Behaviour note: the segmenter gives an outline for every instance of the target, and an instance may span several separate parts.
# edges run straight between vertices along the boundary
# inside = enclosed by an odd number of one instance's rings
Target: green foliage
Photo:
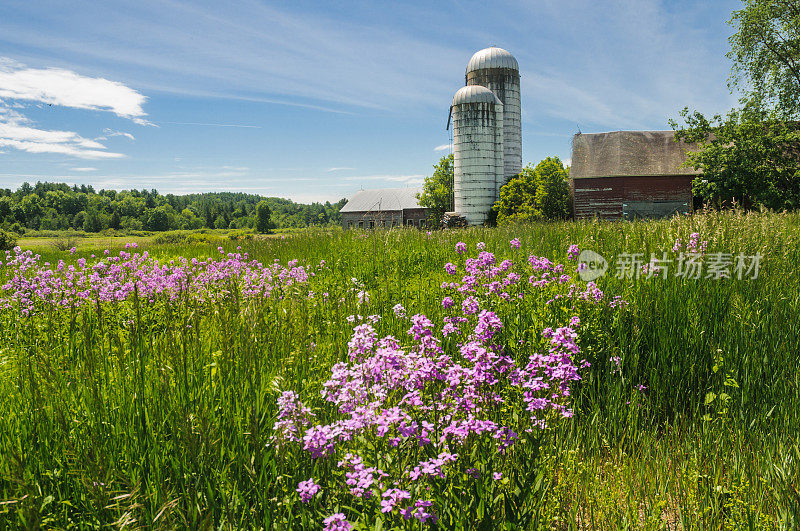
[[[310,226],[338,224],[340,209],[346,201],[305,204],[299,204],[286,199],[231,192],[181,195],[161,195],[155,190],[131,190],[127,191],[101,190],[97,192],[90,186],[71,186],[61,183],[38,182],[33,186],[25,182],[18,190],[0,189],[0,225],[7,231],[13,225],[36,230],[64,230],[72,228],[89,232],[98,232],[108,229],[131,231],[146,229],[154,231],[187,230],[206,228],[249,228],[254,227],[257,203],[265,201],[271,211],[272,224],[281,228],[301,228]]]
[[[571,195],[569,181],[569,167],[565,168],[559,157],[548,157],[536,166],[536,194],[535,201],[541,211],[543,217],[547,220],[568,219],[572,214]]]
[[[548,157],[533,167],[529,164],[516,176],[500,189],[500,198],[494,205],[498,224],[539,219],[552,220],[570,218],[572,213],[572,206],[569,182],[569,172],[558,157]]]
[[[800,129],[796,121],[800,114],[800,0],[745,0],[743,8],[734,12],[729,22],[736,32],[729,39],[731,50],[727,55],[732,61],[732,71],[728,87],[743,90],[742,110],[732,110],[725,116],[717,115],[709,119],[698,111],[690,112],[686,107],[680,114],[686,124],[679,127],[674,120],[669,123],[676,132],[676,139],[700,143],[700,151],[689,154],[688,164],[704,173],[694,180],[694,194],[715,206],[729,205],[734,202],[748,208],[761,207],[779,210],[800,208]]]
[[[708,252],[761,253],[765,258],[758,279],[702,279],[659,278],[617,279],[611,272],[596,281],[607,297],[621,296],[630,306],[618,315],[583,319],[578,329],[582,354],[591,364],[574,390],[575,416],[540,432],[518,434],[527,442],[502,455],[476,445],[471,451],[484,457],[483,478],[494,467],[505,474],[500,481],[432,481],[431,497],[441,509],[439,529],[796,529],[800,524],[800,390],[797,373],[800,351],[800,214],[713,212],[652,222],[560,222],[434,232],[303,230],[276,237],[231,240],[211,233],[200,242],[181,238],[139,247],[165,263],[178,256],[201,259],[238,251],[264,263],[304,259],[313,266],[324,258],[330,266],[316,271],[307,288],[295,286],[278,296],[246,301],[236,287],[206,302],[160,296],[137,306],[128,302],[113,311],[103,304],[49,312],[25,319],[13,308],[0,308],[0,457],[0,527],[12,529],[134,527],[153,529],[319,529],[324,515],[343,511],[358,529],[403,529],[378,511],[364,512],[372,501],[332,505],[349,494],[324,489],[308,505],[298,501],[298,482],[340,470],[334,461],[293,453],[272,441],[279,389],[293,389],[316,413],[333,414],[320,392],[333,364],[347,359],[347,341],[353,330],[348,315],[381,315],[377,330],[407,342],[408,320],[397,319],[391,307],[396,303],[429,316],[438,330],[444,322],[441,282],[452,280],[441,265],[465,258],[453,255],[454,243],[463,240],[471,251],[481,241],[499,259],[525,260],[529,254],[561,261],[570,242],[610,258],[624,252],[656,253],[673,248],[674,241],[696,231],[709,241]],[[526,310],[508,320],[503,351],[515,357],[532,335],[541,333],[541,314]],[[51,250],[42,257],[54,264],[103,255],[106,238],[81,238],[76,255]],[[372,295],[368,305],[358,305],[353,277]],[[9,269],[0,266],[0,283],[8,281]],[[512,237],[521,239],[521,249],[509,247]],[[619,371],[609,360],[620,357]]]
[[[437,224],[445,212],[452,210],[454,203],[453,189],[454,183],[454,156],[451,154],[442,157],[439,162],[435,165],[433,174],[425,179],[422,192],[417,195],[420,205],[429,209],[430,213],[429,218]]]
[[[731,50],[727,55],[733,62],[730,86],[744,89],[750,102],[773,111],[779,120],[790,120],[800,118],[800,20],[800,0],[745,0],[743,8],[733,12],[730,23],[736,31],[729,39]]]
[[[676,130],[676,139],[699,143],[701,149],[695,152],[689,152],[687,163],[703,172],[694,179],[693,190],[695,195],[716,206],[730,205],[735,202],[746,208],[764,207],[776,210],[800,208],[800,128],[797,123],[779,121],[752,107],[748,107],[741,111],[732,110],[724,118],[718,115],[709,120],[698,112],[690,113],[686,108],[680,113],[687,126],[678,129],[674,121],[670,123]]]
[[[271,211],[267,202],[265,201],[260,201],[256,207],[256,231],[263,234],[269,232],[273,227],[271,220]]]
[[[106,225],[102,216],[97,210],[91,208],[84,216],[83,226],[83,230],[87,232],[100,232]]]
[[[0,251],[12,249],[16,246],[17,242],[17,236],[12,232],[8,232],[0,229]]]
[[[541,210],[537,207],[536,200],[537,185],[535,169],[529,163],[518,176],[514,177],[500,189],[500,197],[493,208],[497,213],[497,223],[502,224],[517,221],[527,221],[541,218]]]

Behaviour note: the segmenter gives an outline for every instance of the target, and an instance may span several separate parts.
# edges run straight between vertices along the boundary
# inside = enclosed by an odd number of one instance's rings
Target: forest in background
[[[256,206],[261,201],[266,201],[271,212],[271,220],[276,228],[288,228],[335,224],[339,222],[339,211],[346,201],[305,204],[296,203],[288,199],[233,192],[205,193],[181,195],[168,194],[163,195],[154,190],[96,190],[91,186],[60,183],[38,182],[34,185],[26,182],[16,190],[0,189],[0,228],[21,234],[28,230],[83,230],[87,232],[99,232],[106,229],[159,231],[210,228],[227,229],[254,228],[256,220]]]

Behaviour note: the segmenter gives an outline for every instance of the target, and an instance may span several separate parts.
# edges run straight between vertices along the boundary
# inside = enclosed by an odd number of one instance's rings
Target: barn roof
[[[422,188],[395,188],[389,189],[363,190],[358,192],[341,208],[340,212],[394,211],[406,209],[422,208],[416,198],[416,194],[421,192]]]
[[[698,149],[697,145],[674,141],[674,131],[617,131],[592,134],[576,134],[573,138],[573,145],[570,175],[572,179],[621,176],[694,175],[700,172],[691,167],[683,166],[687,152]]]

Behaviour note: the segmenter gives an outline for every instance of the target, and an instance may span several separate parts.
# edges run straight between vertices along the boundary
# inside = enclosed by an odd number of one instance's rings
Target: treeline
[[[62,230],[73,229],[97,232],[105,229],[162,231],[180,229],[221,228],[254,228],[256,221],[256,205],[261,201],[267,201],[271,214],[271,220],[276,228],[301,227],[339,223],[339,211],[346,201],[305,204],[296,203],[291,200],[250,194],[226,192],[182,195],[160,194],[155,190],[94,190],[91,185],[72,186],[62,183],[37,182],[34,186],[26,182],[15,191],[0,188],[0,227],[22,233],[25,229],[40,230]]]

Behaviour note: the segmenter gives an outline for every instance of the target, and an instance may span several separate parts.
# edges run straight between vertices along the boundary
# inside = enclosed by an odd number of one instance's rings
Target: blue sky
[[[237,1],[85,1],[5,0],[0,5],[0,187],[10,188],[39,180],[92,184],[97,188],[155,188],[164,193],[238,191],[290,198],[301,202],[337,200],[363,188],[418,186],[441,156],[449,152],[449,134],[445,129],[451,96],[463,85],[465,64],[474,52],[492,43],[510,50],[519,60],[522,81],[523,163],[536,162],[551,154],[569,160],[571,136],[577,132],[668,128],[667,121],[686,105],[710,114],[731,109],[738,99],[727,91],[729,17],[740,1],[550,0],[499,2]]]

